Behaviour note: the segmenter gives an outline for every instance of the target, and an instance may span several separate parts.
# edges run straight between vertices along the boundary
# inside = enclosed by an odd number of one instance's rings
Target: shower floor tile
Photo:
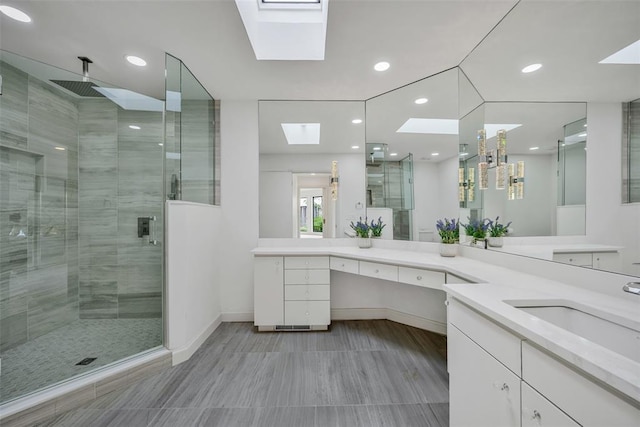
[[[44,387],[93,370],[97,367],[103,366],[162,344],[162,320],[158,318],[145,319],[84,319],[76,321],[21,345],[1,353],[0,390],[0,402],[3,403]],[[88,365],[76,365],[85,358],[97,358]]]

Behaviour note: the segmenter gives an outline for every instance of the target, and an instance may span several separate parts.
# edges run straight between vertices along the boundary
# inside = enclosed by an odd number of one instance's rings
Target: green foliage
[[[313,220],[313,232],[322,232],[323,230],[323,218],[321,217],[315,217]]]

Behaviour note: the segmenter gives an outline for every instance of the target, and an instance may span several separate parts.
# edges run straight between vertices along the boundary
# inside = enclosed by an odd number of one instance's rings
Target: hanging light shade
[[[497,140],[496,153],[496,189],[501,190],[505,189],[506,173],[506,164],[507,160],[506,147],[506,130],[502,129],[497,132],[496,136]]]
[[[338,180],[339,182],[338,173],[338,162],[336,161],[332,161],[331,172],[331,177],[330,181],[331,187],[331,197],[333,201],[337,200],[338,196]]]
[[[477,133],[479,164],[478,162],[479,186],[480,190],[484,190],[488,189],[488,163],[486,145],[486,131],[483,129],[479,129]]]

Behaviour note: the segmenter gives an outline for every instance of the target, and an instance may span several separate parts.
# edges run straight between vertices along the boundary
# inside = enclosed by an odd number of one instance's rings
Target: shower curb
[[[0,424],[4,427],[13,427],[30,426],[86,404],[108,393],[131,385],[146,377],[156,374],[172,366],[172,353],[165,348],[160,348],[126,360],[74,380],[69,381],[0,406]]]

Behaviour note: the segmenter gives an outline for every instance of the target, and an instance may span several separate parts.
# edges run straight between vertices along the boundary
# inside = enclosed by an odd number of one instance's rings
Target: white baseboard
[[[200,347],[205,341],[217,328],[222,322],[222,315],[218,315],[215,320],[199,334],[191,343],[184,347],[172,351],[172,364],[175,366],[189,359]]]
[[[331,320],[365,320],[384,319],[444,335],[446,335],[446,323],[441,322],[387,308],[343,308],[339,309],[331,309]]]
[[[331,310],[331,320],[362,320],[383,319],[387,319],[387,308],[335,308]]]
[[[387,319],[399,323],[425,330],[437,333],[442,335],[446,335],[446,323],[440,322],[414,315],[402,312],[392,309],[387,309]]]
[[[222,322],[254,322],[254,312],[232,312],[230,313],[222,313]]]

